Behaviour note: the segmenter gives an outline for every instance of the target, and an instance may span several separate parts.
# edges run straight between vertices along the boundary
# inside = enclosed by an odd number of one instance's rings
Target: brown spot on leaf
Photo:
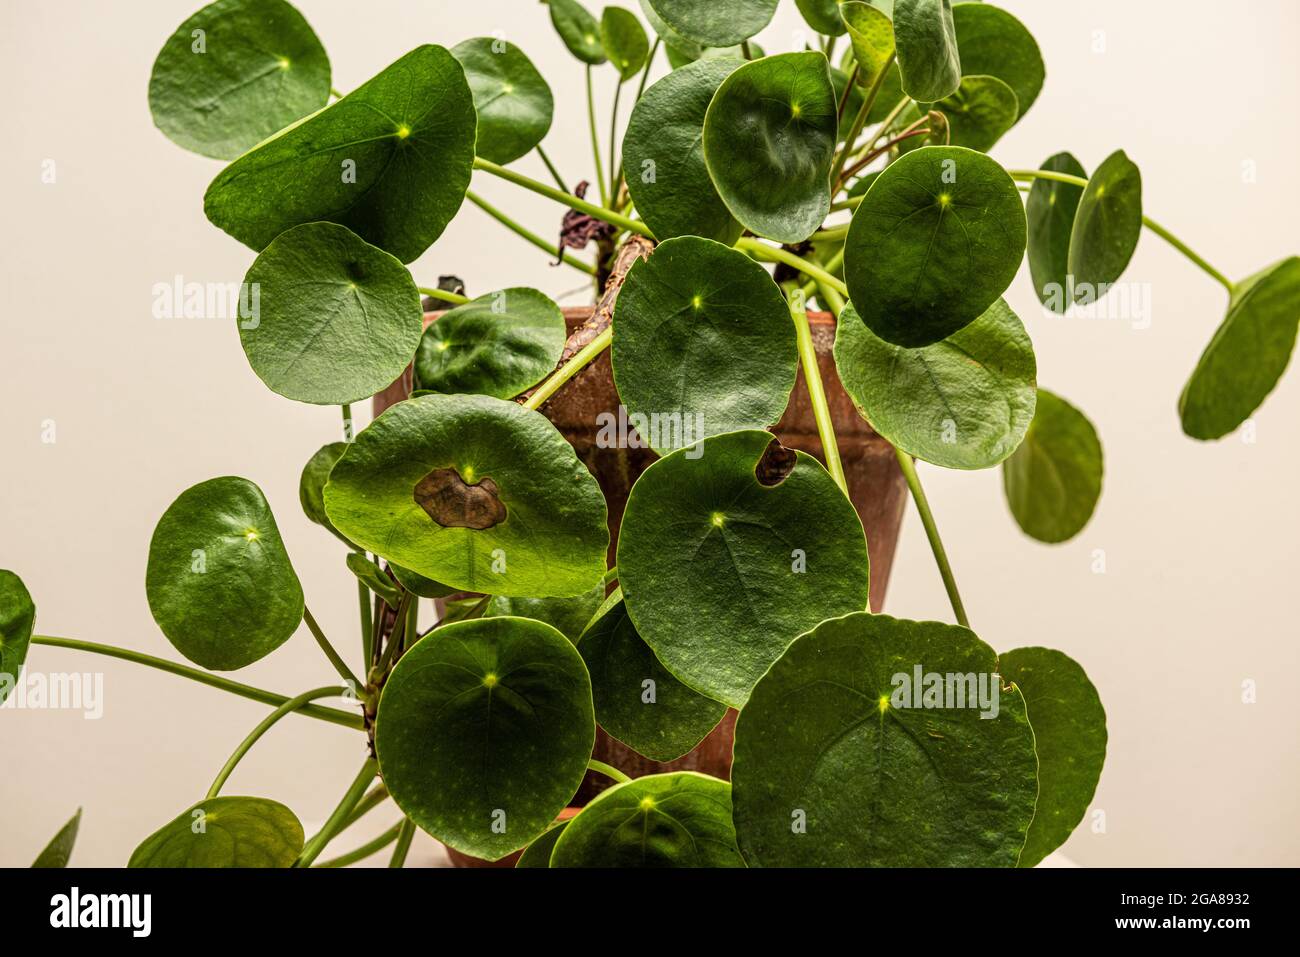
[[[783,447],[778,439],[774,437],[768,445],[755,468],[755,477],[760,484],[766,487],[774,487],[780,485],[794,469],[797,462],[797,453],[793,450]]]
[[[413,495],[414,500],[439,526],[482,530],[498,525],[506,519],[507,509],[498,496],[498,487],[491,478],[485,477],[475,484],[467,484],[455,469],[443,468],[431,471],[416,484]]]

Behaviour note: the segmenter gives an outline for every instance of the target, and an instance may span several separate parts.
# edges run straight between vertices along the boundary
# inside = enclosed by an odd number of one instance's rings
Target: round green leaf
[[[993,76],[1003,81],[1015,92],[1019,105],[1019,115],[1023,116],[1031,107],[1041,91],[1045,77],[1045,69],[1040,50],[1032,35],[1016,17],[1001,8],[985,3],[959,3],[951,9],[962,71],[966,75],[980,74]]]
[[[347,449],[348,442],[335,442],[322,446],[308,461],[301,472],[299,486],[299,498],[304,514],[313,522],[325,528],[346,544],[351,545],[330,523],[324,509],[323,490],[333,466]]]
[[[1023,531],[1032,538],[1047,543],[1059,543],[1074,537],[1090,520],[1101,492],[1103,469],[1102,449],[1095,428],[1079,410],[1051,392],[1039,388],[1034,417],[1024,439],[1013,455],[1003,463],[1004,490],[1011,512]]]
[[[604,577],[608,544],[607,512],[598,484],[563,437],[544,416],[519,405],[486,396],[428,395],[398,403],[361,432],[334,468],[324,493],[327,515],[356,544],[424,576],[462,590],[517,597],[560,597],[582,594]]]
[[[875,84],[882,71],[890,69],[895,57],[895,40],[892,22],[888,13],[878,7],[859,0],[851,0],[839,6],[839,14],[848,33],[854,58],[859,67],[858,82],[867,88]],[[886,100],[886,110],[898,101],[898,96],[888,98],[878,94],[877,101]]]
[[[984,154],[961,147],[935,146],[909,152],[885,169],[867,191],[852,220],[845,247],[844,275],[853,304],[861,318],[878,337],[912,349],[942,340],[983,314],[1009,285],[1017,272],[1026,244],[1026,219],[1017,187],[1003,168]]]
[[[1031,342],[1020,321],[1001,298],[977,320],[938,343],[915,349],[900,348],[876,337],[847,306],[838,323],[834,352],[839,378],[861,413],[888,442],[919,458],[943,467],[963,469],[989,468],[1009,457],[1020,443],[1034,416],[1036,363]]]
[[[288,868],[304,848],[304,832],[301,824],[291,810],[276,801],[250,797],[218,797],[208,799],[186,811],[145,840],[132,854],[128,866],[132,868]]]
[[[258,486],[242,477],[222,477],[205,481],[186,490],[171,504],[157,524],[150,545],[146,576],[147,599],[154,619],[173,646],[189,660],[211,670],[235,670],[251,664],[275,650],[294,633],[303,617],[304,595],[266,499]]]
[[[756,681],[793,638],[826,617],[867,608],[868,564],[865,537],[856,511],[819,462],[804,453],[781,448],[768,432],[744,431],[711,438],[658,460],[640,476],[629,496],[618,542],[618,568],[629,614],[637,630],[668,670],[696,691],[737,708],[742,705]]]
[[[726,47],[741,43],[764,29],[774,16],[779,0],[709,0],[705,4],[695,0],[649,0],[650,7],[675,31],[708,47]]]
[[[841,8],[844,4],[844,0],[796,0],[796,4],[805,21],[814,31],[830,36],[839,36],[845,34],[845,22],[841,18]]]
[[[567,826],[569,821],[561,821],[554,824],[534,840],[526,847],[515,865],[516,869],[550,868],[550,860],[555,844]]]
[[[731,784],[693,771],[643,776],[604,791],[572,819],[556,841],[550,866],[560,868],[588,867],[609,868],[674,867],[744,867],[731,818]]]
[[[962,78],[959,88],[955,93],[933,105],[932,109],[942,112],[947,120],[949,128],[949,142],[955,146],[963,146],[986,153],[1015,123],[1019,114],[1018,102],[1012,88],[994,76],[968,74]]]
[[[412,262],[438,238],[461,205],[471,177],[477,122],[472,94],[460,64],[444,48],[427,44],[413,50],[345,97],[244,154],[214,179],[205,196],[205,212],[210,222],[259,252],[289,227],[320,220],[340,223],[404,262]]]
[[[78,808],[75,814],[58,832],[41,852],[32,865],[33,869],[67,868],[75,843],[82,816],[82,809]]]
[[[462,66],[472,93],[477,117],[477,155],[499,164],[507,164],[532,151],[543,139],[551,127],[553,112],[553,96],[548,84],[521,49],[503,39],[484,37],[466,40],[451,49],[451,54]]]
[[[625,82],[637,74],[645,64],[649,51],[649,42],[644,29],[634,14],[623,7],[605,7],[600,22],[600,35],[602,46],[608,59],[618,72],[621,80]]]
[[[396,803],[416,824],[446,844],[473,856],[495,861],[529,843],[550,825],[579,788],[594,744],[595,728],[590,684],[584,664],[570,641],[548,625],[527,619],[503,617],[459,622],[441,627],[404,653],[385,685],[376,718],[375,743],[382,776]]]
[[[216,159],[233,159],[289,124],[327,104],[332,83],[328,56],[309,24],[295,8],[282,0],[218,0],[189,17],[164,44],[153,65],[148,97],[154,123],[170,140],[187,149]]]
[[[894,0],[892,17],[903,91],[918,102],[934,102],[945,98],[958,89],[962,73],[950,0]]]
[[[1300,258],[1292,256],[1239,283],[1231,298],[1227,316],[1200,358],[1180,397],[1179,412],[1185,434],[1198,439],[1217,439],[1239,427],[1260,406],[1276,384],[1290,360],[1300,322]]]
[[[1016,866],[1034,812],[1037,786],[1034,738],[1019,691],[1001,688],[994,651],[966,628],[934,622],[915,622],[861,612],[826,621],[795,641],[759,682],[737,721],[733,770],[734,820],[741,850],[750,866],[979,866]],[[929,675],[971,694],[969,699],[925,693],[933,681]]]
[[[20,577],[8,569],[0,569],[0,704],[4,703],[20,677],[29,647],[35,619],[35,606],[30,594]]]
[[[594,17],[576,0],[544,0],[549,6],[551,22],[571,54],[581,61],[590,65],[598,65],[605,62],[606,58],[600,35],[600,26]]]
[[[1073,301],[1089,304],[1101,298],[1107,291],[1106,287],[1120,278],[1135,251],[1142,229],[1141,175],[1138,167],[1120,150],[1109,156],[1090,178],[1081,198],[1074,219],[1068,256],[1068,270],[1073,286]]]
[[[257,258],[245,277],[246,288],[258,290],[259,308],[252,317],[238,319],[240,339],[253,370],[271,390],[290,399],[317,404],[344,404],[371,397],[400,377],[419,345],[422,326],[421,297],[407,267],[385,251],[369,244],[348,229],[329,222],[316,222],[294,227],[275,238]]]
[[[591,589],[577,596],[566,598],[514,598],[503,596],[491,596],[483,617],[512,616],[533,619],[550,625],[576,644],[584,629],[601,606],[605,596],[605,586],[601,582]]]
[[[714,185],[734,217],[756,233],[783,243],[800,243],[820,226],[830,209],[829,175],[838,131],[837,104],[826,58],[819,51],[774,55],[739,66],[721,83],[706,113],[703,138],[704,156]]]
[[[591,675],[596,720],[610,735],[654,761],[672,761],[693,749],[721,721],[727,707],[698,693],[676,679],[661,663],[637,632],[626,612],[621,590],[610,596],[582,635],[578,648]]]
[[[1035,291],[1041,303],[1058,314],[1064,314],[1070,306],[1069,249],[1074,220],[1083,191],[1081,186],[1045,179],[1036,179],[1030,189],[1026,202],[1028,233],[1028,260]],[[1065,152],[1051,156],[1040,169],[1086,178],[1086,170],[1072,154]]]
[[[718,194],[705,163],[703,133],[706,112],[719,86],[742,61],[727,58],[702,60],[676,70],[649,86],[633,109],[622,144],[629,192],[639,213],[658,239],[664,240],[693,233],[732,246],[743,230]]]
[[[390,577],[361,552],[351,552],[346,557],[346,566],[368,590],[382,598],[390,608],[396,609],[400,603],[401,593]]]
[[[566,327],[562,311],[550,298],[532,288],[515,287],[487,294],[447,312],[426,328],[415,356],[414,369],[416,388],[444,393],[486,394],[503,399],[510,399],[541,381],[556,368],[566,341]]]
[[[662,39],[671,66],[675,69],[700,59],[705,48],[695,41],[683,36],[666,23],[655,11],[651,4],[651,0],[638,0],[642,12],[652,29]]]
[[[1064,653],[1043,647],[1026,647],[999,655],[999,672],[1006,680],[1013,681],[1023,696],[1033,730],[1039,765],[1039,790],[1036,809],[1019,862],[1020,867],[1033,867],[1065,841],[1082,819],[1095,792],[1104,763],[1107,740],[1106,715],[1097,692],[1082,668]]]
[[[681,236],[661,243],[648,259],[637,262],[628,273],[616,304],[612,350],[613,375],[621,398],[641,437],[661,454],[691,446],[704,437],[747,428],[762,428],[777,422],[788,405],[798,366],[797,340],[786,302],[768,271],[742,253],[711,240]]]

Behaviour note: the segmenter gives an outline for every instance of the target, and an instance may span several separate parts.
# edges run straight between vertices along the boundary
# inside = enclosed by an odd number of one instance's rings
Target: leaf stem
[[[1143,224],[1171,245],[1225,288],[1231,296],[1236,290],[1236,285],[1223,274],[1169,230],[1145,214],[1142,218]],[[1055,181],[1083,187],[1087,186],[1089,181],[1084,178],[1048,170],[1006,170],[1013,179],[1027,180],[1040,179]]]
[[[621,92],[624,84],[620,77],[620,81],[617,85],[613,99],[611,118],[609,152],[609,171],[610,179],[609,184],[611,205],[616,205],[619,192],[617,149],[617,122]]]
[[[789,308],[795,326],[799,356],[828,471],[843,493],[848,496],[847,484],[840,456],[833,422],[821,375],[806,309],[806,301],[802,291],[796,288],[789,298]]]
[[[541,384],[523,404],[524,407],[535,411],[588,364],[596,359],[612,342],[612,326],[603,330]]]
[[[344,854],[316,865],[317,868],[342,868],[367,858],[386,847],[399,837],[403,822],[397,822],[385,832],[350,852]]]
[[[568,253],[562,253],[556,245],[548,242],[523,226],[476,194],[472,191],[467,191],[466,198],[512,231],[540,249],[569,265],[592,276],[598,274],[595,267],[576,258]]]
[[[261,721],[243,740],[223,766],[208,791],[205,799],[211,799],[217,797],[221,789],[240,761],[264,734],[283,717],[313,700],[328,697],[336,697],[346,695],[348,689],[340,686],[329,686],[306,692],[286,702]]]
[[[417,286],[417,291],[423,295],[455,305],[459,305],[467,303],[471,301],[469,297],[433,287],[427,287]]]
[[[613,766],[592,758],[588,763],[589,768],[614,780],[619,783],[627,783],[632,780],[629,776]]]
[[[358,804],[345,824],[343,829],[350,827],[389,797],[389,793],[385,785],[381,782],[368,792]]]
[[[593,73],[591,64],[586,65],[586,93],[591,143],[602,205],[608,207],[610,203],[600,150],[594,103],[593,82]]]
[[[351,785],[320,831],[307,842],[303,850],[292,866],[297,867],[310,867],[329,842],[345,825],[376,775],[378,767],[376,759],[370,756],[365,762]]]
[[[643,222],[630,219],[610,210],[557,190],[515,171],[491,162],[477,156],[474,161],[475,168],[485,171],[561,203],[567,207],[620,227],[626,230],[651,238],[653,234]]]
[[[398,607],[395,611],[395,624],[382,653],[378,666],[380,673],[386,673],[395,660],[397,650],[404,639],[406,628],[409,618],[408,614],[411,604],[414,599],[414,593],[407,591],[402,594]]]
[[[569,190],[563,178],[556,167],[547,154],[540,143],[535,148],[550,173],[561,191],[568,193]]]
[[[837,156],[829,178],[832,194],[838,190],[847,158],[853,151],[865,125],[876,100],[884,79],[893,61],[892,55],[877,75],[857,114],[841,149]]]
[[[400,829],[392,857],[389,864],[389,868],[403,868],[414,836],[415,824],[408,818],[404,818],[400,825]]]
[[[958,623],[964,627],[971,627],[955,581],[954,576],[928,502],[916,471],[913,457],[901,449],[895,448],[897,458],[921,519],[953,611]]]
[[[807,276],[825,283],[843,295],[848,296],[848,290],[844,283],[821,267],[783,248],[770,246],[750,237],[742,237],[736,244],[735,248],[771,262],[779,262],[798,270]]]
[[[341,408],[343,424],[343,433],[345,442],[351,442],[354,434],[352,409],[350,404],[343,404]]]
[[[74,639],[36,634],[30,641],[34,644],[84,651],[133,662],[173,674],[259,702],[278,707],[290,701],[289,697],[230,680],[202,670],[127,649]],[[360,715],[338,709],[311,705],[296,709],[296,713],[363,731],[364,724]]]
[[[932,130],[928,127],[917,127],[913,124],[897,135],[875,148],[870,150],[842,174],[842,185],[847,185],[848,180],[878,158],[886,153],[896,145],[911,137],[930,134]]]
[[[327,639],[308,607],[304,604],[303,619],[327,658],[344,681],[349,687],[353,688],[358,696],[365,697],[365,685],[355,675]]]

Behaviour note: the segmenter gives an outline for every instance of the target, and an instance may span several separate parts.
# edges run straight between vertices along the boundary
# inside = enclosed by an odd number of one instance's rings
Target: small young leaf
[[[149,837],[134,851],[127,866],[133,868],[288,868],[304,848],[304,832],[301,824],[290,809],[272,800],[249,797],[218,797],[205,800],[182,814]]]
[[[552,23],[570,53],[579,60],[590,65],[598,65],[605,62],[606,58],[600,35],[600,26],[594,17],[576,0],[542,0],[548,4]]]
[[[608,598],[580,638],[578,649],[591,674],[596,720],[605,731],[639,753],[655,761],[673,761],[690,751],[716,726],[726,712],[725,705],[704,696],[678,681],[661,663],[628,618],[620,589]]]
[[[679,68],[651,85],[633,108],[622,145],[629,192],[639,213],[660,241],[691,233],[732,246],[743,230],[722,200],[709,175],[704,156],[703,129],[706,112],[719,86],[742,61],[728,58],[711,58]]]
[[[669,26],[655,11],[650,0],[639,0],[639,5],[650,26],[663,42],[671,67],[676,69],[700,59],[706,49],[697,42],[686,37]]]
[[[819,52],[778,54],[739,66],[721,83],[706,113],[703,142],[706,162],[715,187],[735,218],[756,233],[783,243],[800,243],[819,227],[830,209],[829,175],[838,133],[837,104],[826,57]]]
[[[616,304],[612,352],[613,374],[621,398],[637,426],[643,440],[661,454],[693,445],[703,437],[748,428],[764,428],[775,423],[786,409],[796,378],[798,355],[794,327],[784,298],[768,271],[739,251],[704,238],[680,237],[662,242],[648,259],[635,263],[628,274]]]
[[[584,664],[573,645],[554,628],[533,620],[502,617],[453,623],[415,644],[401,658],[385,685],[376,720],[375,743],[384,781],[401,811],[433,836],[466,854],[496,860],[528,844],[550,826],[580,786],[596,736],[590,684]]]
[[[851,0],[840,5],[839,14],[850,38],[854,58],[859,67],[858,84],[869,88],[875,84],[882,71],[891,67],[895,53],[895,39],[893,25],[887,12],[878,7],[860,0]],[[898,97],[888,98],[878,93],[877,103],[884,99],[890,108],[897,102]]]
[[[990,150],[1004,134],[1013,127],[1020,113],[1015,93],[1005,82],[993,76],[968,74],[962,78],[959,88],[955,93],[933,105],[932,109],[943,113],[948,122],[951,145],[960,146],[983,152]]]
[[[564,830],[568,825],[568,820],[563,820],[555,823],[535,839],[526,847],[515,865],[516,869],[549,868],[551,856],[555,845]]]
[[[868,560],[862,525],[853,507],[822,466],[809,455],[778,447],[768,432],[744,431],[708,438],[694,449],[682,449],[653,463],[635,483],[626,506],[618,548],[618,566],[628,612],[637,630],[670,672],[701,693],[737,708],[743,704],[755,683],[794,637],[827,617],[867,608]]]
[[[504,596],[492,596],[482,617],[520,617],[544,622],[564,634],[572,643],[577,643],[585,628],[602,604],[605,594],[604,584],[598,584],[586,592],[576,596],[564,598],[512,598]]]
[[[145,588],[152,616],[170,642],[184,657],[209,670],[236,670],[261,659],[284,643],[296,630],[303,617],[303,593],[268,504],[260,488],[244,478],[224,477],[207,480],[183,492],[168,508],[155,528],[149,549]]]
[[[1058,314],[1064,314],[1070,306],[1069,251],[1074,219],[1084,190],[1081,186],[1045,179],[1035,179],[1025,202],[1028,228],[1028,260],[1035,291],[1041,303]],[[1086,178],[1086,170],[1072,154],[1064,152],[1054,155],[1041,165],[1041,169]]]
[[[260,290],[257,316],[237,319],[241,343],[253,369],[270,390],[293,400],[317,404],[346,404],[370,397],[400,377],[419,345],[423,318],[420,295],[408,270],[394,256],[366,242],[345,227],[327,222],[314,222],[291,228],[272,241],[259,255],[245,277],[247,288]]]
[[[321,447],[308,461],[302,470],[299,483],[299,498],[304,514],[313,522],[325,528],[346,544],[353,548],[351,543],[332,526],[324,510],[323,490],[333,466],[347,449],[348,442],[334,442]]]
[[[887,867],[1016,866],[1034,811],[1038,785],[1034,740],[1023,699],[1016,689],[1001,691],[994,651],[966,628],[935,622],[914,622],[861,612],[825,621],[794,641],[759,682],[737,721],[733,770],[734,820],[740,848],[750,866]],[[941,693],[949,676],[975,678],[975,701],[937,697],[938,708],[922,705],[923,686],[914,688],[916,672],[938,676]]]
[[[1141,175],[1137,166],[1120,150],[1110,155],[1090,178],[1078,205],[1072,229],[1067,268],[1074,285],[1074,301],[1087,304],[1101,298],[1109,285],[1120,278],[1135,251],[1142,229]]]
[[[20,677],[29,647],[35,619],[35,606],[30,594],[20,577],[8,569],[0,569],[0,704],[4,703]]]
[[[1000,654],[998,669],[1004,679],[1014,682],[1024,697],[1039,764],[1039,791],[1036,809],[1019,862],[1020,867],[1033,867],[1065,841],[1086,813],[1102,771],[1107,743],[1106,715],[1096,689],[1078,664],[1061,652],[1041,647],[1027,647]]]
[[[1185,434],[1198,439],[1217,439],[1234,430],[1256,411],[1274,387],[1290,361],[1300,322],[1300,258],[1291,256],[1239,283],[1231,298],[1227,316],[1202,354],[1179,399],[1179,412]]]
[[[778,0],[712,0],[702,3],[697,0],[648,0],[651,7],[673,30],[707,47],[727,47],[742,43],[765,28],[772,19],[778,5]]]
[[[600,22],[600,36],[603,49],[608,59],[618,72],[621,80],[625,82],[635,76],[645,64],[649,51],[649,42],[644,29],[634,14],[623,7],[605,7]]]
[[[391,609],[397,609],[401,599],[401,593],[390,578],[362,553],[352,552],[346,556],[347,567],[370,591],[382,598]]]
[[[503,39],[485,37],[466,40],[449,50],[463,68],[473,96],[477,119],[476,154],[498,164],[508,164],[533,150],[543,139],[551,127],[553,114],[553,98],[549,85],[521,49]]]
[[[1074,537],[1090,520],[1101,492],[1103,469],[1102,447],[1093,426],[1080,411],[1054,394],[1039,388],[1034,417],[1023,441],[1012,456],[1003,463],[1004,492],[1013,515],[1023,531],[1032,538],[1047,543],[1059,543]]]
[[[984,154],[961,147],[925,147],[906,154],[886,168],[872,184],[854,215],[845,245],[844,276],[857,313],[877,337],[911,349],[940,341],[980,316],[999,298],[1016,274],[1026,246],[1026,220],[1018,189],[1004,169]]]
[[[495,291],[448,311],[425,329],[415,356],[414,373],[417,388],[442,393],[482,394],[509,400],[542,380],[557,367],[566,339],[564,314],[551,299],[534,289],[519,287]]]
[[[75,814],[59,831],[41,852],[32,865],[33,869],[66,868],[75,844],[83,811],[79,807]]]
[[[324,494],[327,516],[356,544],[424,576],[463,590],[516,597],[563,597],[584,593],[603,577],[609,541],[605,503],[597,482],[566,440],[544,416],[512,402],[481,396],[430,394],[398,403],[361,432],[334,468]]]
[[[950,0],[894,0],[892,17],[903,91],[918,102],[933,102],[946,98],[958,89],[962,73]]]
[[[454,594],[459,590],[418,574],[397,564],[389,563],[389,569],[404,589],[420,597],[427,598],[444,598]]]
[[[693,771],[647,775],[605,790],[572,819],[556,841],[551,858],[552,868],[744,867],[731,818],[731,784]]]
[[[283,0],[219,0],[202,8],[182,23],[162,47],[154,63],[149,86],[149,103],[155,125],[176,144],[205,156],[229,161],[289,124],[323,107],[329,100],[331,85],[330,62],[316,34],[298,11]]]
[[[1001,8],[985,3],[958,3],[951,9],[962,71],[966,75],[982,74],[994,76],[1006,83],[1016,93],[1021,117],[1028,111],[1040,93],[1045,79],[1045,68],[1039,47],[1031,34],[1017,18]]]
[[[205,212],[210,221],[254,250],[260,251],[282,232],[299,224],[324,220],[347,226],[367,241],[409,264],[439,237],[461,205],[471,177],[477,120],[472,94],[460,64],[442,47],[425,45],[413,50],[347,96],[245,153],[215,178],[204,197]]]
[[[1001,298],[978,319],[940,342],[916,349],[905,349],[880,340],[858,319],[850,304],[840,316],[834,350],[837,370],[846,391],[875,430],[899,448],[923,460],[948,468],[979,469],[992,467],[1014,453],[1034,417],[1036,364],[1031,341],[1018,318]]]

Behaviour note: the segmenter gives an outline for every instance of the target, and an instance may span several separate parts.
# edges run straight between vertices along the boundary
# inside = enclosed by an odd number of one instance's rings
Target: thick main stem
[[[970,627],[954,576],[928,502],[916,471],[913,456],[895,447],[896,455],[921,519],[956,619],[964,627]]]

